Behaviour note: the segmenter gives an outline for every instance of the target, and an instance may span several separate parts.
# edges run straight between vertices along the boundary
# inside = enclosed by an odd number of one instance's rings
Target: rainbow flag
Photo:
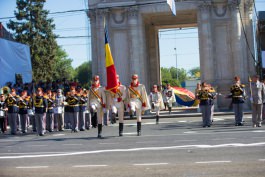
[[[187,106],[191,107],[189,106],[197,106],[199,103],[199,101],[195,99],[195,94],[190,91],[184,88],[178,87],[173,87],[173,88],[175,95],[177,103],[181,105]]]
[[[105,52],[106,66],[107,84],[107,85],[106,89],[113,92],[114,93],[116,93],[117,90],[116,89],[118,86],[116,70],[113,59],[111,52],[111,51],[108,38],[108,31],[106,26],[104,23],[105,33]]]

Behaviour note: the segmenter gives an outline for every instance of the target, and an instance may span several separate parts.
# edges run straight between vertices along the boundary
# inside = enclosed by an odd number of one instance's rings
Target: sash
[[[142,97],[139,93],[139,92],[132,87],[130,85],[129,90],[132,94],[134,94],[143,104],[144,102]]]
[[[101,97],[91,88],[90,90],[92,94],[96,97],[100,104],[103,105],[103,102]]]

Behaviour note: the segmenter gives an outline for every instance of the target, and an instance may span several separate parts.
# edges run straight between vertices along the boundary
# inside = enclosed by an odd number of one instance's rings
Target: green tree
[[[37,80],[43,80],[52,79],[56,56],[58,46],[56,40],[55,41],[56,36],[53,32],[55,26],[53,23],[53,19],[48,19],[48,11],[43,9],[44,4],[46,0],[16,0],[17,9],[14,13],[17,21],[10,20],[7,25],[9,29],[15,31],[14,38],[19,42],[30,45],[31,58],[33,73],[33,79]]]
[[[194,78],[199,79],[200,77],[200,67],[196,67],[190,70],[188,71],[190,72],[188,72],[191,77]]]
[[[172,74],[170,70],[171,69],[165,68],[162,67],[161,70],[162,81],[162,85],[167,85],[165,84],[169,83],[173,86],[180,86],[180,82],[175,79],[172,77]]]
[[[79,66],[75,69],[76,74],[75,79],[77,79],[82,85],[83,86],[88,88],[88,85],[89,87],[92,79],[92,63],[90,60],[89,62],[85,62]]]
[[[58,47],[56,52],[55,63],[53,66],[53,79],[55,80],[65,78],[68,80],[70,80],[74,79],[75,75],[75,71],[71,64],[72,64],[72,59],[68,58],[68,56],[66,52],[60,47]]]

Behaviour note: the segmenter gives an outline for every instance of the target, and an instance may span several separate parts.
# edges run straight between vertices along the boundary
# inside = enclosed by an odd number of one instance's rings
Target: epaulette
[[[243,88],[246,86],[243,84],[239,85]]]

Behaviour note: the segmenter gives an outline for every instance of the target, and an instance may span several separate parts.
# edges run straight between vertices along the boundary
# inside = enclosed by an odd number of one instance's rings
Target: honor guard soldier
[[[151,91],[149,98],[150,96],[151,109],[156,112],[156,124],[160,123],[159,122],[159,116],[160,110],[164,109],[163,99],[162,95],[158,90],[157,85],[153,85],[152,92]]]
[[[231,86],[230,90],[231,94],[227,97],[232,98],[232,102],[235,115],[235,126],[243,126],[243,104],[245,100],[246,95],[245,90],[245,85],[241,84],[240,81],[240,77],[236,76],[234,79],[235,83]]]
[[[3,134],[6,130],[5,125],[6,113],[7,109],[5,105],[5,96],[4,94],[0,94],[0,125],[1,131]]]
[[[214,86],[213,88],[210,84],[206,85],[208,86],[210,95],[211,95],[210,98],[211,112],[211,124],[213,122],[214,108],[214,101],[217,95],[216,90],[215,92]]]
[[[58,130],[59,131],[63,131],[64,129],[64,106],[65,98],[63,94],[62,95],[62,90],[60,89],[58,89],[55,97],[55,101],[54,114],[55,126]]]
[[[150,106],[148,98],[146,91],[145,86],[139,83],[137,74],[133,74],[132,77],[131,85],[128,88],[128,99],[129,103],[128,108],[129,106],[130,110],[134,115],[134,112],[136,112],[137,122],[137,135],[140,136],[141,134],[141,117],[142,111],[144,111],[150,109]]]
[[[46,127],[49,132],[53,132],[54,130],[54,112],[55,100],[55,96],[50,89],[49,91],[48,89],[47,94],[47,98],[48,108],[46,116]]]
[[[262,110],[263,104],[265,101],[265,90],[264,85],[263,83],[259,81],[259,77],[260,76],[256,75],[252,77],[252,82],[250,83],[250,87],[251,95],[250,100],[252,104],[252,119],[253,127],[261,127],[262,117]]]
[[[117,122],[116,121],[116,115],[118,112],[119,122],[119,136],[123,136],[124,118],[124,102],[126,98],[126,87],[120,83],[119,76],[120,75],[115,76],[117,77],[118,86],[116,90],[116,93],[110,91],[106,92],[107,94],[106,96],[109,103],[110,108],[112,112],[111,121],[113,123]]]
[[[44,136],[45,130],[45,118],[47,110],[48,105],[47,100],[43,95],[43,91],[42,88],[38,88],[37,91],[36,96],[34,96],[33,101],[35,109],[35,116],[37,132],[39,136]]]
[[[79,106],[79,98],[77,94],[76,96],[76,91],[74,87],[71,87],[70,91],[70,95],[67,97],[65,101],[67,102],[68,107],[69,111],[68,113],[71,124],[71,128],[72,132],[78,132],[78,122]]]
[[[11,134],[14,135],[17,133],[17,125],[18,109],[18,96],[16,95],[16,91],[15,89],[11,89],[11,93],[9,94],[8,95],[8,96],[5,101],[5,103],[8,109],[8,120],[10,128]]]
[[[169,114],[171,114],[173,103],[177,102],[176,101],[176,100],[173,88],[171,87],[170,83],[167,83],[166,88],[163,93],[164,93],[164,101],[166,104],[168,108],[169,112]]]
[[[98,138],[102,138],[102,126],[104,115],[104,110],[106,106],[106,100],[105,91],[104,87],[100,86],[99,76],[97,75],[96,74],[93,78],[93,82],[91,87],[89,91],[88,100],[88,106],[90,111],[92,115],[96,113],[95,112],[97,113],[98,131]]]
[[[197,97],[200,101],[200,109],[202,113],[203,127],[207,127],[206,126],[210,127],[212,122],[211,123],[212,107],[211,103],[212,105],[211,98],[212,100],[214,95],[210,92],[210,88],[208,86],[204,81],[201,86],[201,90],[198,90],[197,95]]]
[[[21,98],[20,96],[18,103],[19,111],[20,120],[21,124],[21,129],[22,133],[27,133],[28,121],[28,112],[27,112],[29,105],[30,99],[31,98],[27,96],[27,91],[23,91],[21,94]]]
[[[86,92],[84,92],[80,87],[79,90],[79,94],[78,92],[80,100],[79,101],[79,130],[81,131],[85,131],[85,116],[87,108],[87,106],[88,96]]]

